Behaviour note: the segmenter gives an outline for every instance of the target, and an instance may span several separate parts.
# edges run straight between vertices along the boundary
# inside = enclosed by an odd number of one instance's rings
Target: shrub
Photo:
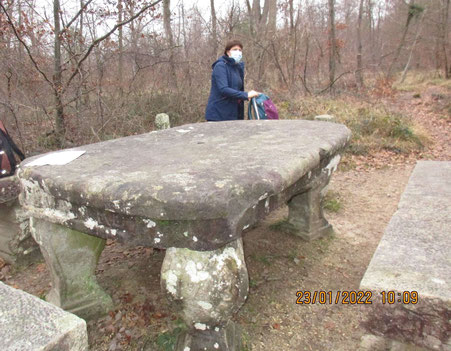
[[[328,114],[334,115],[337,121],[344,124],[351,129],[353,136],[347,152],[357,155],[366,155],[370,153],[384,149],[402,153],[408,153],[417,150],[422,149],[427,141],[427,137],[418,127],[413,124],[410,118],[399,113],[394,113],[382,105],[348,99],[335,99],[319,97],[309,97],[296,100],[277,102],[277,107],[282,106],[282,118],[290,119],[294,118],[313,119],[315,115]],[[292,113],[293,109],[298,112],[296,114]]]

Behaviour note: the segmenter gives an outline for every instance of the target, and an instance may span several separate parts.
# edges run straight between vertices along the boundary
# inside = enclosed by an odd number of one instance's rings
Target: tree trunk
[[[55,107],[55,130],[57,139],[61,146],[64,146],[65,140],[65,132],[64,113],[64,109],[62,101],[62,86],[61,41],[60,34],[61,30],[60,23],[60,5],[59,0],[54,0],[54,65],[53,84]]]
[[[402,76],[400,80],[400,83],[403,83],[406,77],[407,71],[408,71],[415,47],[419,37],[421,31],[421,27],[423,22],[426,11],[424,11],[422,15],[422,17],[419,23],[418,24],[417,30],[414,42],[412,45],[409,53],[409,57],[402,74]]]
[[[268,1],[268,15],[267,32],[267,36],[270,38],[274,37],[276,33],[277,10],[277,0],[265,0]]]
[[[214,56],[215,58],[218,53],[218,49],[217,32],[217,21],[214,0],[210,0],[211,11],[212,31],[212,42],[213,58]]]
[[[335,61],[336,57],[336,48],[335,25],[335,0],[328,0],[329,8],[329,43],[330,47],[329,54],[329,82],[331,90],[334,83],[335,79],[335,73],[336,65]]]
[[[249,22],[250,30],[250,34],[252,37],[255,33],[254,24],[254,19],[253,10],[252,8],[249,0],[246,0],[246,5],[248,12]]]
[[[121,26],[118,30],[118,47],[119,51],[118,72],[118,79],[119,91],[122,98],[123,92],[123,88],[122,90],[123,82],[123,27]],[[120,24],[123,20],[123,7],[122,0],[118,0],[117,9],[118,7],[118,21]]]
[[[163,0],[163,17],[165,32],[169,47],[170,53],[169,59],[170,71],[170,86],[176,89],[177,85],[176,71],[174,59],[174,46],[175,48],[171,24],[170,0]]]
[[[363,68],[362,59],[362,51],[361,30],[362,25],[363,9],[363,4],[364,0],[360,0],[358,16],[357,33],[357,63],[356,78],[357,84],[361,89],[364,85],[362,73]]]
[[[185,57],[189,57],[189,47],[187,37],[185,19],[184,5],[182,1],[181,7],[182,21],[182,29],[183,39],[184,51]],[[191,64],[187,64],[185,67],[187,80],[188,80],[188,86],[192,86],[191,70],[190,65]],[[217,56],[213,57],[216,58],[216,57]]]
[[[451,65],[449,65],[448,61],[447,48],[449,44],[448,39],[448,20],[450,4],[450,0],[442,0],[444,3],[443,21],[442,28],[442,46],[444,58],[444,71],[446,79],[450,79],[451,77]]]
[[[406,22],[400,42],[396,50],[395,55],[389,67],[386,78],[388,79],[391,78],[392,74],[393,74],[393,70],[399,58],[402,48],[404,47],[405,41],[409,27],[410,24],[413,17],[414,17],[410,9],[413,4],[414,0],[410,0],[409,5],[408,3],[409,9]]]

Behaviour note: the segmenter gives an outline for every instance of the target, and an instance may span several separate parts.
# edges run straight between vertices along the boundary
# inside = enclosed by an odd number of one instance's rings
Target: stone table
[[[200,123],[73,148],[87,152],[66,165],[27,166],[34,158],[24,161],[18,173],[23,189],[20,201],[32,218],[33,235],[40,245],[52,275],[52,288],[47,299],[57,305],[84,318],[90,318],[112,308],[111,298],[97,284],[94,273],[98,259],[107,238],[114,239],[130,244],[167,249],[161,272],[161,285],[171,300],[178,304],[189,331],[179,337],[176,350],[236,350],[240,336],[230,318],[242,306],[248,294],[248,278],[241,239],[243,232],[274,209],[288,202],[289,209],[288,224],[294,233],[307,240],[318,238],[331,232],[331,227],[323,215],[321,204],[322,191],[339,162],[339,154],[350,139],[350,132],[345,126],[333,123],[295,120]]]

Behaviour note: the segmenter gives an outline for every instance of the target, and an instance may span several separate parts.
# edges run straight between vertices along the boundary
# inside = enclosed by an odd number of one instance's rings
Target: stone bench
[[[88,340],[87,335],[86,322],[80,318],[59,308],[23,291],[15,289],[0,282],[0,350],[5,351],[84,351],[88,350]]]
[[[419,161],[416,166],[402,195],[398,209],[390,221],[361,282],[360,289],[373,291],[374,308],[365,326],[374,334],[436,350],[451,350],[450,330],[451,308],[451,162]],[[416,295],[419,302],[414,304]]]
[[[28,218],[24,216],[22,209],[19,203],[18,197],[20,192],[20,184],[17,176],[11,176],[0,179],[0,257],[7,262],[19,266],[24,266],[42,257],[38,246],[32,237],[29,229]]]
[[[241,121],[194,124],[85,146],[72,150],[82,150],[86,153],[66,165],[26,167],[34,158],[23,162],[18,173],[23,187],[20,201],[32,217],[33,235],[39,244],[52,274],[52,289],[46,299],[84,318],[89,318],[112,309],[112,301],[96,282],[94,274],[95,267],[107,237],[131,244],[167,249],[161,272],[162,287],[172,301],[180,306],[182,316],[189,330],[178,338],[177,350],[237,350],[240,336],[230,318],[243,305],[248,293],[248,279],[241,238],[244,231],[277,207],[289,203],[289,226],[300,237],[309,240],[331,233],[331,227],[322,214],[321,191],[327,184],[340,159],[339,155],[349,140],[351,132],[344,126],[332,122],[286,121]],[[54,153],[62,157],[66,154]]]

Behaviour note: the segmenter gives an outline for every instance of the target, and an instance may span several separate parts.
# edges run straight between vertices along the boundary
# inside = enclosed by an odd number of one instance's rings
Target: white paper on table
[[[69,163],[76,159],[86,152],[81,150],[78,151],[74,150],[70,150],[66,151],[61,151],[48,154],[37,159],[31,162],[24,165],[26,167],[31,166],[54,165],[64,165]]]

